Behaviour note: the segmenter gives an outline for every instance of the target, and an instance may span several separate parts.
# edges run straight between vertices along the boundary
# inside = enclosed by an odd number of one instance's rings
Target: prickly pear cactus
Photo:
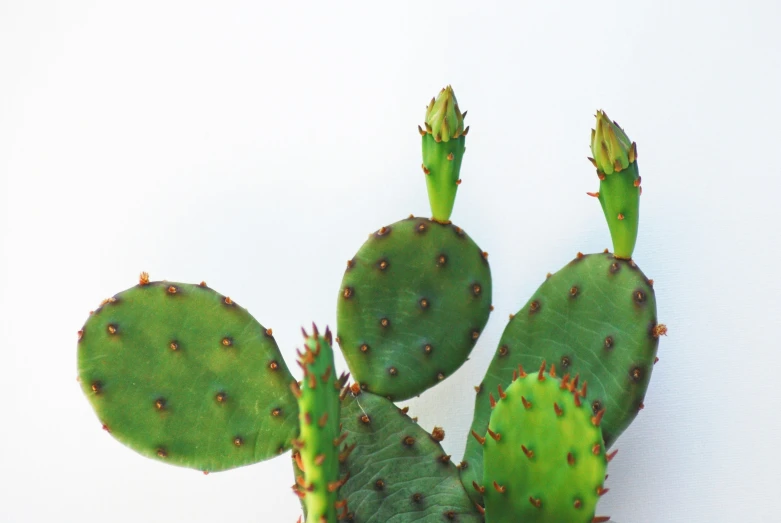
[[[485,467],[483,481],[472,486],[484,496],[486,523],[513,523],[520,521],[531,523],[592,523],[598,498],[607,491],[603,486],[608,459],[599,426],[604,410],[594,415],[588,405],[584,405],[587,390],[585,382],[578,389],[578,379],[567,374],[559,381],[552,365],[547,376],[544,362],[538,372],[528,375],[519,367],[506,391],[500,386],[491,395],[492,415],[484,437],[473,431],[473,437],[484,449]]]
[[[445,522],[450,521],[479,523],[484,519],[468,497],[459,479],[457,469],[440,445],[445,433],[441,428],[435,428],[430,435],[407,415],[407,409],[400,409],[388,400],[354,387],[353,393],[346,396],[342,404],[342,423],[351,452],[342,465],[342,471],[350,477],[341,490],[351,510],[346,521],[355,523],[416,522]]]
[[[298,362],[304,373],[300,386],[294,382],[292,388],[299,404],[299,437],[293,441],[295,462],[301,471],[294,489],[305,505],[308,523],[336,523],[338,513],[344,516],[347,512],[346,501],[339,499],[339,489],[347,478],[339,478],[340,412],[340,391],[347,377],[337,378],[333,360],[331,332],[327,329],[324,336],[319,335],[317,328],[313,324],[313,332],[311,336],[304,332],[305,342],[304,352],[299,352]]]
[[[288,448],[297,430],[297,404],[289,386],[293,381],[270,330],[263,327],[243,307],[206,286],[167,282],[149,282],[147,274],[142,274],[139,284],[107,300],[93,312],[79,333],[78,352],[78,369],[81,386],[104,427],[115,438],[143,455],[169,463],[211,472],[254,463],[275,456]]]
[[[462,229],[451,224],[449,220],[460,180],[458,176],[464,149],[466,130],[452,88],[447,87],[429,105],[426,116],[426,130],[420,129],[423,141],[424,170],[434,219],[410,217],[376,231],[348,263],[340,289],[337,310],[339,342],[353,376],[365,390],[396,400],[407,399],[446,379],[466,361],[488,319],[491,308],[491,277],[487,256]]]

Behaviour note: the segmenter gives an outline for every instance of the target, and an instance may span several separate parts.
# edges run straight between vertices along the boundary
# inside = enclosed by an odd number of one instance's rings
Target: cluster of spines
[[[293,490],[303,501],[307,514],[306,523],[333,523],[346,517],[348,513],[346,499],[339,499],[339,489],[348,480],[347,476],[339,478],[339,463],[344,461],[352,450],[347,444],[340,450],[347,433],[341,433],[340,412],[341,395],[348,378],[348,374],[343,374],[337,379],[334,368],[331,331],[327,329],[321,337],[315,325],[311,336],[302,329],[305,341],[304,351],[298,351],[298,364],[304,372],[302,382],[291,382],[291,388],[299,403],[299,435],[292,443],[294,448],[293,459],[303,474],[297,477]]]
[[[472,487],[486,498],[486,508],[476,503],[477,509],[487,516],[487,521],[504,521],[500,515],[492,514],[489,507],[491,496],[485,496],[488,489],[502,496],[511,496],[515,493],[505,484],[485,479],[483,486],[473,480]],[[580,380],[578,374],[573,378],[566,373],[560,380],[559,389],[572,395],[574,406],[580,409],[587,394],[587,383],[578,384]],[[480,445],[485,447],[489,439],[498,444],[502,439],[502,432],[493,429],[489,426],[484,437],[472,429],[472,435]],[[606,455],[604,443],[601,438],[598,442],[594,442],[589,451],[596,457],[603,456],[605,465],[615,457],[617,449]],[[543,361],[536,375],[529,379],[542,382],[550,378],[557,380],[555,365],[551,365],[546,375],[546,363]],[[489,393],[489,401],[492,411],[501,401],[508,400],[508,391],[498,384],[496,398],[493,393]],[[542,510],[544,503],[542,496],[529,495],[528,503],[533,509]],[[532,445],[521,444],[520,449],[527,460],[535,461],[535,452]],[[605,411],[603,407],[591,417],[591,424],[598,429]],[[512,382],[529,377],[520,364],[513,373]],[[524,410],[529,411],[535,408],[535,401],[521,395],[520,400]],[[552,411],[558,419],[564,415],[564,406],[555,401],[552,406]],[[575,466],[577,457],[571,452],[566,453],[566,462],[571,467]],[[600,497],[609,491],[600,483],[595,490],[596,498]],[[593,516],[591,523],[601,523],[609,521],[609,516]],[[574,498],[573,507],[578,510],[583,507],[583,500]],[[486,479],[491,473],[486,465],[485,473]],[[534,430],[535,426],[528,429]],[[511,517],[517,517],[516,513]]]

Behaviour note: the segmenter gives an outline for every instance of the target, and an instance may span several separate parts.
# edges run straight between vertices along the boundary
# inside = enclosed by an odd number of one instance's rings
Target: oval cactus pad
[[[403,400],[419,394],[449,376],[465,362],[489,317],[491,305],[491,275],[486,256],[461,228],[421,218],[412,217],[381,229],[373,234],[348,264],[339,293],[337,313],[339,343],[355,380],[366,390],[393,400]]]
[[[169,463],[207,471],[217,471],[254,463],[274,456],[288,448],[297,431],[297,404],[289,385],[294,381],[269,330],[265,329],[245,309],[206,286],[167,282],[150,282],[143,273],[139,284],[107,300],[90,316],[79,335],[78,367],[81,386],[104,426],[116,439],[143,455]]]
[[[558,272],[549,276],[517,314],[513,316],[503,333],[496,353],[477,392],[472,429],[480,435],[486,432],[491,411],[490,396],[499,386],[508,387],[519,364],[528,369],[539,367],[543,361],[553,364],[559,373],[579,377],[581,383],[587,383],[589,403],[594,413],[606,409],[601,425],[605,444],[609,447],[634,418],[642,407],[656,355],[659,335],[664,327],[657,324],[656,303],[652,284],[632,260],[617,259],[611,253],[578,256]],[[475,480],[479,481],[483,474],[482,447],[470,436],[465,453],[466,468],[462,469],[462,480],[468,485]]]

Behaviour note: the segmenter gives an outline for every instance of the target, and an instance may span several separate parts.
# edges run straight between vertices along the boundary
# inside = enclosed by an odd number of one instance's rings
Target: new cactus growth
[[[411,217],[375,231],[348,263],[340,289],[337,309],[338,339],[353,376],[365,390],[396,400],[407,399],[420,393],[448,377],[464,363],[477,341],[490,315],[492,285],[487,256],[462,229],[451,224],[449,219],[458,185],[466,131],[452,88],[446,87],[429,105],[426,115],[426,130],[420,129],[423,139],[423,168],[427,181],[433,219]]]
[[[593,157],[588,158],[596,168],[600,182],[598,193],[588,193],[598,198],[606,218],[613,241],[614,255],[618,258],[631,259],[637,238],[639,219],[639,198],[642,192],[641,179],[638,172],[636,143],[631,141],[615,121],[611,121],[601,109],[596,115],[596,125],[591,134],[591,149]]]
[[[355,381],[347,387],[347,374],[337,375],[330,331],[308,333],[297,362],[304,373],[299,383],[291,376],[271,333],[235,302],[202,284],[151,282],[144,272],[137,285],[103,302],[79,331],[78,358],[80,384],[105,429],[120,441],[148,457],[209,472],[250,464],[293,449],[296,494],[300,496],[307,523],[439,522],[604,522],[610,518],[594,515],[604,482],[609,447],[641,410],[664,326],[658,323],[653,285],[631,258],[637,235],[640,193],[636,145],[600,110],[590,144],[600,183],[598,197],[607,218],[615,253],[580,254],[543,283],[508,324],[476,396],[472,429],[463,460],[456,466],[440,445],[445,431],[437,427],[429,434],[393,402],[412,397],[448,378],[465,362],[479,338],[491,312],[492,282],[487,256],[461,228],[450,223],[468,128],[451,87],[447,87],[427,106],[425,126],[421,127],[423,163],[433,218],[410,217],[376,230],[349,261],[340,286],[337,307],[338,341]],[[523,368],[540,370],[526,375]]]
[[[304,332],[305,344],[303,352],[299,352],[298,364],[303,369],[303,378],[300,385],[294,381],[291,387],[298,400],[299,412],[299,437],[293,441],[295,462],[303,473],[294,488],[306,507],[307,523],[335,523],[338,514],[347,514],[347,502],[339,498],[339,490],[348,476],[339,477],[339,448],[342,441],[340,427],[340,392],[347,379],[347,375],[337,378],[333,358],[331,332],[327,329],[324,336],[319,335],[317,328],[313,324],[313,332],[311,336]]]
[[[608,490],[603,487],[608,459],[600,428],[604,408],[593,414],[587,400],[587,384],[566,373],[561,380],[556,377],[554,364],[547,369],[544,362],[538,371],[526,374],[521,366],[514,372],[512,384],[504,390],[500,385],[491,395],[492,411],[489,426],[483,436],[473,431],[473,436],[484,449],[485,467],[482,483],[474,482],[473,487],[484,495],[486,523],[545,522],[592,523],[598,498]]]

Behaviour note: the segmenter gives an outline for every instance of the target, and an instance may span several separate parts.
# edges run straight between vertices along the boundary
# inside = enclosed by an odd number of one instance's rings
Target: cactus
[[[658,323],[653,285],[632,259],[638,227],[640,189],[636,145],[600,110],[590,144],[600,183],[598,197],[607,218],[615,252],[580,255],[546,280],[508,324],[484,379],[478,387],[472,429],[463,460],[456,467],[440,445],[445,431],[437,426],[429,434],[393,402],[416,396],[453,374],[468,358],[491,312],[492,282],[487,256],[461,228],[450,223],[468,128],[449,85],[428,105],[422,136],[423,165],[433,218],[410,217],[376,231],[347,264],[337,302],[338,341],[355,381],[348,387],[346,372],[337,378],[330,331],[308,333],[297,363],[304,372],[300,383],[291,376],[271,333],[228,297],[202,285],[150,281],[145,272],[135,286],[103,302],[79,332],[78,353],[80,383],[103,425],[114,437],[145,456],[206,471],[220,471],[270,458],[291,448],[298,495],[308,523],[351,523],[460,521],[603,522],[610,518],[594,515],[604,480],[609,448],[642,407],[664,325]],[[523,369],[540,368],[528,376]]]
[[[593,415],[586,401],[587,388],[585,383],[578,389],[578,377],[571,378],[568,373],[560,380],[556,378],[555,366],[551,364],[548,375],[544,361],[537,372],[527,375],[521,366],[514,374],[512,382],[505,391],[498,385],[495,399],[490,399],[493,408],[487,430],[482,436],[473,431],[473,436],[483,448],[485,463],[484,477],[481,483],[474,482],[473,487],[484,495],[486,523],[525,521],[529,523],[563,521],[571,523],[589,523],[593,520],[598,498],[607,491],[603,485],[607,463],[614,454],[606,455],[600,424],[605,409]]]
[[[143,272],[137,285],[106,300],[92,313],[79,333],[78,350],[79,382],[105,429],[117,439],[143,455],[169,463],[208,471],[217,471],[258,462],[286,451],[296,433],[297,404],[289,388],[292,378],[269,329],[263,328],[243,307],[206,286],[167,282],[150,282],[147,274]]]
[[[464,232],[449,221],[460,179],[459,174],[467,130],[452,89],[448,85],[429,106],[426,115],[426,131],[419,127],[423,142],[423,168],[426,178],[433,218],[429,220],[412,216],[376,231],[348,263],[340,289],[337,309],[338,339],[353,377],[360,383],[363,389],[398,401],[417,395],[448,377],[465,362],[487,322],[491,308],[492,281],[487,256]]]
[[[301,385],[293,381],[292,389],[298,400],[299,412],[299,436],[293,443],[295,448],[294,459],[302,474],[294,489],[305,504],[307,515],[307,523],[320,523],[324,521],[335,521],[338,512],[343,515],[347,513],[347,503],[338,498],[340,488],[347,477],[339,478],[340,412],[340,391],[346,380],[347,375],[337,378],[333,359],[331,332],[327,329],[324,336],[319,335],[317,328],[313,324],[313,333],[310,337],[304,330],[305,346],[304,351],[299,353],[298,362],[304,373]]]

